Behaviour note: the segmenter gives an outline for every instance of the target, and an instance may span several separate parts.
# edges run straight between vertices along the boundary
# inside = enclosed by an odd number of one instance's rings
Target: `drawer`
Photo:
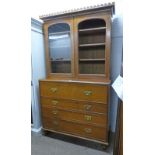
[[[97,127],[89,125],[83,124],[67,121],[57,119],[53,119],[45,118],[43,120],[43,127],[50,130],[53,130],[74,135],[82,137],[90,138],[91,140],[91,138],[96,140],[105,141],[106,141],[107,135],[107,129],[103,127]]]
[[[85,123],[98,125],[101,126],[106,126],[107,122],[107,115],[103,114],[99,114],[83,113],[73,111],[59,110],[56,108],[50,109],[52,108],[42,108],[42,117],[57,118],[64,120],[72,121],[76,121]]]
[[[61,99],[67,99],[84,100],[99,102],[102,102],[107,103],[108,97],[108,86],[104,85],[87,84],[79,83],[60,82],[47,81],[40,81],[40,95],[46,97],[51,97]]]
[[[62,98],[70,98],[70,92],[72,89],[68,83],[51,82],[49,82],[51,81],[44,81],[40,82],[40,95],[43,96],[47,97]]]
[[[81,122],[89,123],[90,124],[105,125],[107,124],[107,119],[106,115],[102,114],[98,115],[86,114],[82,113],[78,113],[70,111],[63,111],[61,110],[60,112],[60,109],[56,115],[58,115],[59,118],[65,120],[73,120]]]
[[[108,99],[108,87],[106,86],[101,85],[85,84],[79,84],[77,85],[76,86],[76,93],[74,94],[74,98],[81,100],[86,100],[90,101],[99,102],[107,103]]]
[[[85,101],[78,101],[70,100],[56,99],[41,97],[41,105],[44,109],[44,107],[48,107],[50,108],[55,107],[66,110],[77,110],[86,112],[86,111],[90,112],[99,113],[107,113],[108,109],[107,111],[107,104],[103,104],[95,102]]]
[[[107,132],[106,128],[102,128],[89,125],[87,125],[76,123],[72,123],[65,121],[61,121],[60,125],[61,129],[61,131],[75,135],[88,138],[93,139],[104,141],[106,141],[107,133]]]

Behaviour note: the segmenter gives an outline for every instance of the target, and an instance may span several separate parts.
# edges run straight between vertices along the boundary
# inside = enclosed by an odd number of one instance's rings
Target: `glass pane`
[[[61,23],[53,25],[48,28],[49,44],[49,50],[51,65],[51,72],[54,73],[71,73],[71,43],[70,32],[70,28],[68,24],[64,23]]]
[[[105,57],[106,35],[106,24],[104,20],[102,19],[92,19],[90,20],[86,20],[80,23],[79,23],[78,27],[79,35],[79,73],[82,74],[104,74],[105,72]]]

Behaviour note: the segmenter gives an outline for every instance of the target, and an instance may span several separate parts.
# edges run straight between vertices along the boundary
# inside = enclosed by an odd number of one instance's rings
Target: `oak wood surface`
[[[106,114],[108,109],[107,108],[107,103],[97,102],[83,101],[73,100],[57,99],[55,97],[55,99],[48,97],[41,97],[41,104],[42,108],[47,107],[52,109],[53,107],[60,108],[66,110],[74,110],[86,112],[97,113],[104,113]]]
[[[106,8],[104,9],[84,11],[72,15],[54,16],[43,21],[45,21],[43,25],[44,31],[46,66],[46,79],[39,80],[40,97],[41,105],[41,113],[43,128],[47,130],[85,139],[86,139],[102,143],[106,145],[108,144],[109,118],[109,104],[110,72],[110,61],[111,39],[111,23],[112,9]],[[70,33],[71,45],[71,62],[64,58],[63,61],[57,60],[51,60],[49,52],[54,49],[50,48],[49,49],[48,27],[59,23],[64,23],[68,24],[70,28],[70,32],[65,33]],[[52,72],[52,65],[57,65],[58,73]],[[49,35],[58,35],[58,33],[53,33]],[[86,22],[91,20],[92,23]],[[69,68],[71,65],[71,73]]]
[[[83,84],[77,83],[79,84],[72,83],[68,83],[50,82],[45,82],[41,81],[40,84],[40,94],[41,96],[50,97],[59,98],[74,99],[78,99],[91,101],[102,102],[107,102],[107,98],[108,94],[107,92],[108,88],[107,86],[97,85],[91,85]],[[84,92],[89,91],[91,92],[90,95],[88,95]],[[57,90],[53,92],[52,89],[56,89]]]
[[[68,121],[57,119],[43,119],[43,124],[44,128],[46,128],[50,130],[51,129],[56,131],[60,131],[73,134],[74,135],[86,137],[102,141],[106,141],[106,128],[102,127],[97,127],[89,125],[77,123],[75,123]]]
[[[42,108],[42,116],[44,117],[55,118],[64,119],[62,120],[76,121],[88,123],[93,125],[94,124],[104,126],[107,124],[107,116],[104,114],[94,114],[82,113],[77,111],[65,110],[54,108],[52,108],[52,110],[49,108]]]
[[[46,61],[46,67],[47,77],[52,79],[56,78],[63,79],[85,79],[90,80],[88,79],[99,81],[105,81],[109,79],[109,72],[110,72],[109,68],[110,58],[109,60],[110,52],[110,40],[111,20],[110,22],[111,15],[103,13],[98,14],[96,13],[97,14],[84,15],[76,17],[77,18],[70,17],[62,19],[57,19],[49,21],[48,22],[44,24],[45,40]],[[66,23],[70,26],[71,46],[71,73],[63,73],[63,68],[58,74],[52,73],[51,65],[52,65],[51,61],[49,57],[49,53],[48,30],[49,26],[51,26],[60,23]],[[106,53],[104,54],[106,55],[101,58],[105,59],[105,63],[102,64],[104,65],[100,65],[100,63],[97,63],[94,67],[93,71],[90,70],[92,64],[88,63],[84,65],[85,64],[80,64],[82,65],[79,69],[79,56],[81,52],[80,52],[79,45],[81,48],[84,47],[103,46],[104,44],[105,48],[101,48],[101,51],[96,52],[94,51],[96,53]],[[94,30],[101,30],[101,27],[92,28],[84,29],[88,31],[87,32],[87,33],[83,35],[79,33],[78,25],[82,22],[91,19],[101,19],[106,22],[106,27],[103,26],[102,30],[105,30],[101,32],[99,31],[98,31],[92,35],[92,33],[89,33],[91,29]],[[59,64],[59,68],[65,67],[62,63],[58,63],[54,65],[58,66]],[[84,72],[83,71],[81,72],[83,75],[80,74],[80,68],[83,68]],[[65,66],[66,64],[66,70],[69,64],[70,63],[64,63]],[[101,69],[95,73],[95,68],[99,68],[97,70]],[[87,53],[92,53],[92,50],[88,50]],[[98,75],[96,74],[103,74],[103,76]],[[80,39],[79,37],[80,34]],[[88,72],[89,74],[86,73]]]

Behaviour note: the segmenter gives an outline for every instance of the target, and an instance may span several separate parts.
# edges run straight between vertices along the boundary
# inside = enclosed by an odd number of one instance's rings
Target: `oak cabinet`
[[[89,9],[85,9],[53,15],[39,17],[44,21],[43,27],[44,31],[45,44],[46,66],[46,72],[47,78],[39,81],[40,89],[40,95],[42,118],[43,129],[68,135],[101,143],[108,145],[109,115],[108,113],[109,109],[109,103],[110,71],[110,61],[111,39],[111,18],[114,11],[114,3],[110,3],[99,7],[93,7]]]

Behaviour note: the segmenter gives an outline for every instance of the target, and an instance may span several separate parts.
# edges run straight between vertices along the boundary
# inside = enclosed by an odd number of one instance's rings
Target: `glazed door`
[[[77,59],[76,60],[76,69],[77,77],[80,79],[85,79],[87,78],[92,79],[105,79],[109,80],[109,68],[110,48],[110,18],[108,15],[102,14],[90,14],[92,15],[80,16],[74,19],[74,24],[76,35],[75,37],[76,45],[75,51]]]
[[[47,71],[47,75],[48,77],[57,78],[71,78],[74,74],[74,69],[73,62],[74,58],[73,31],[73,19],[71,18],[66,18],[68,19],[54,20],[53,20],[44,26],[45,30],[44,33],[45,31],[46,53]]]

